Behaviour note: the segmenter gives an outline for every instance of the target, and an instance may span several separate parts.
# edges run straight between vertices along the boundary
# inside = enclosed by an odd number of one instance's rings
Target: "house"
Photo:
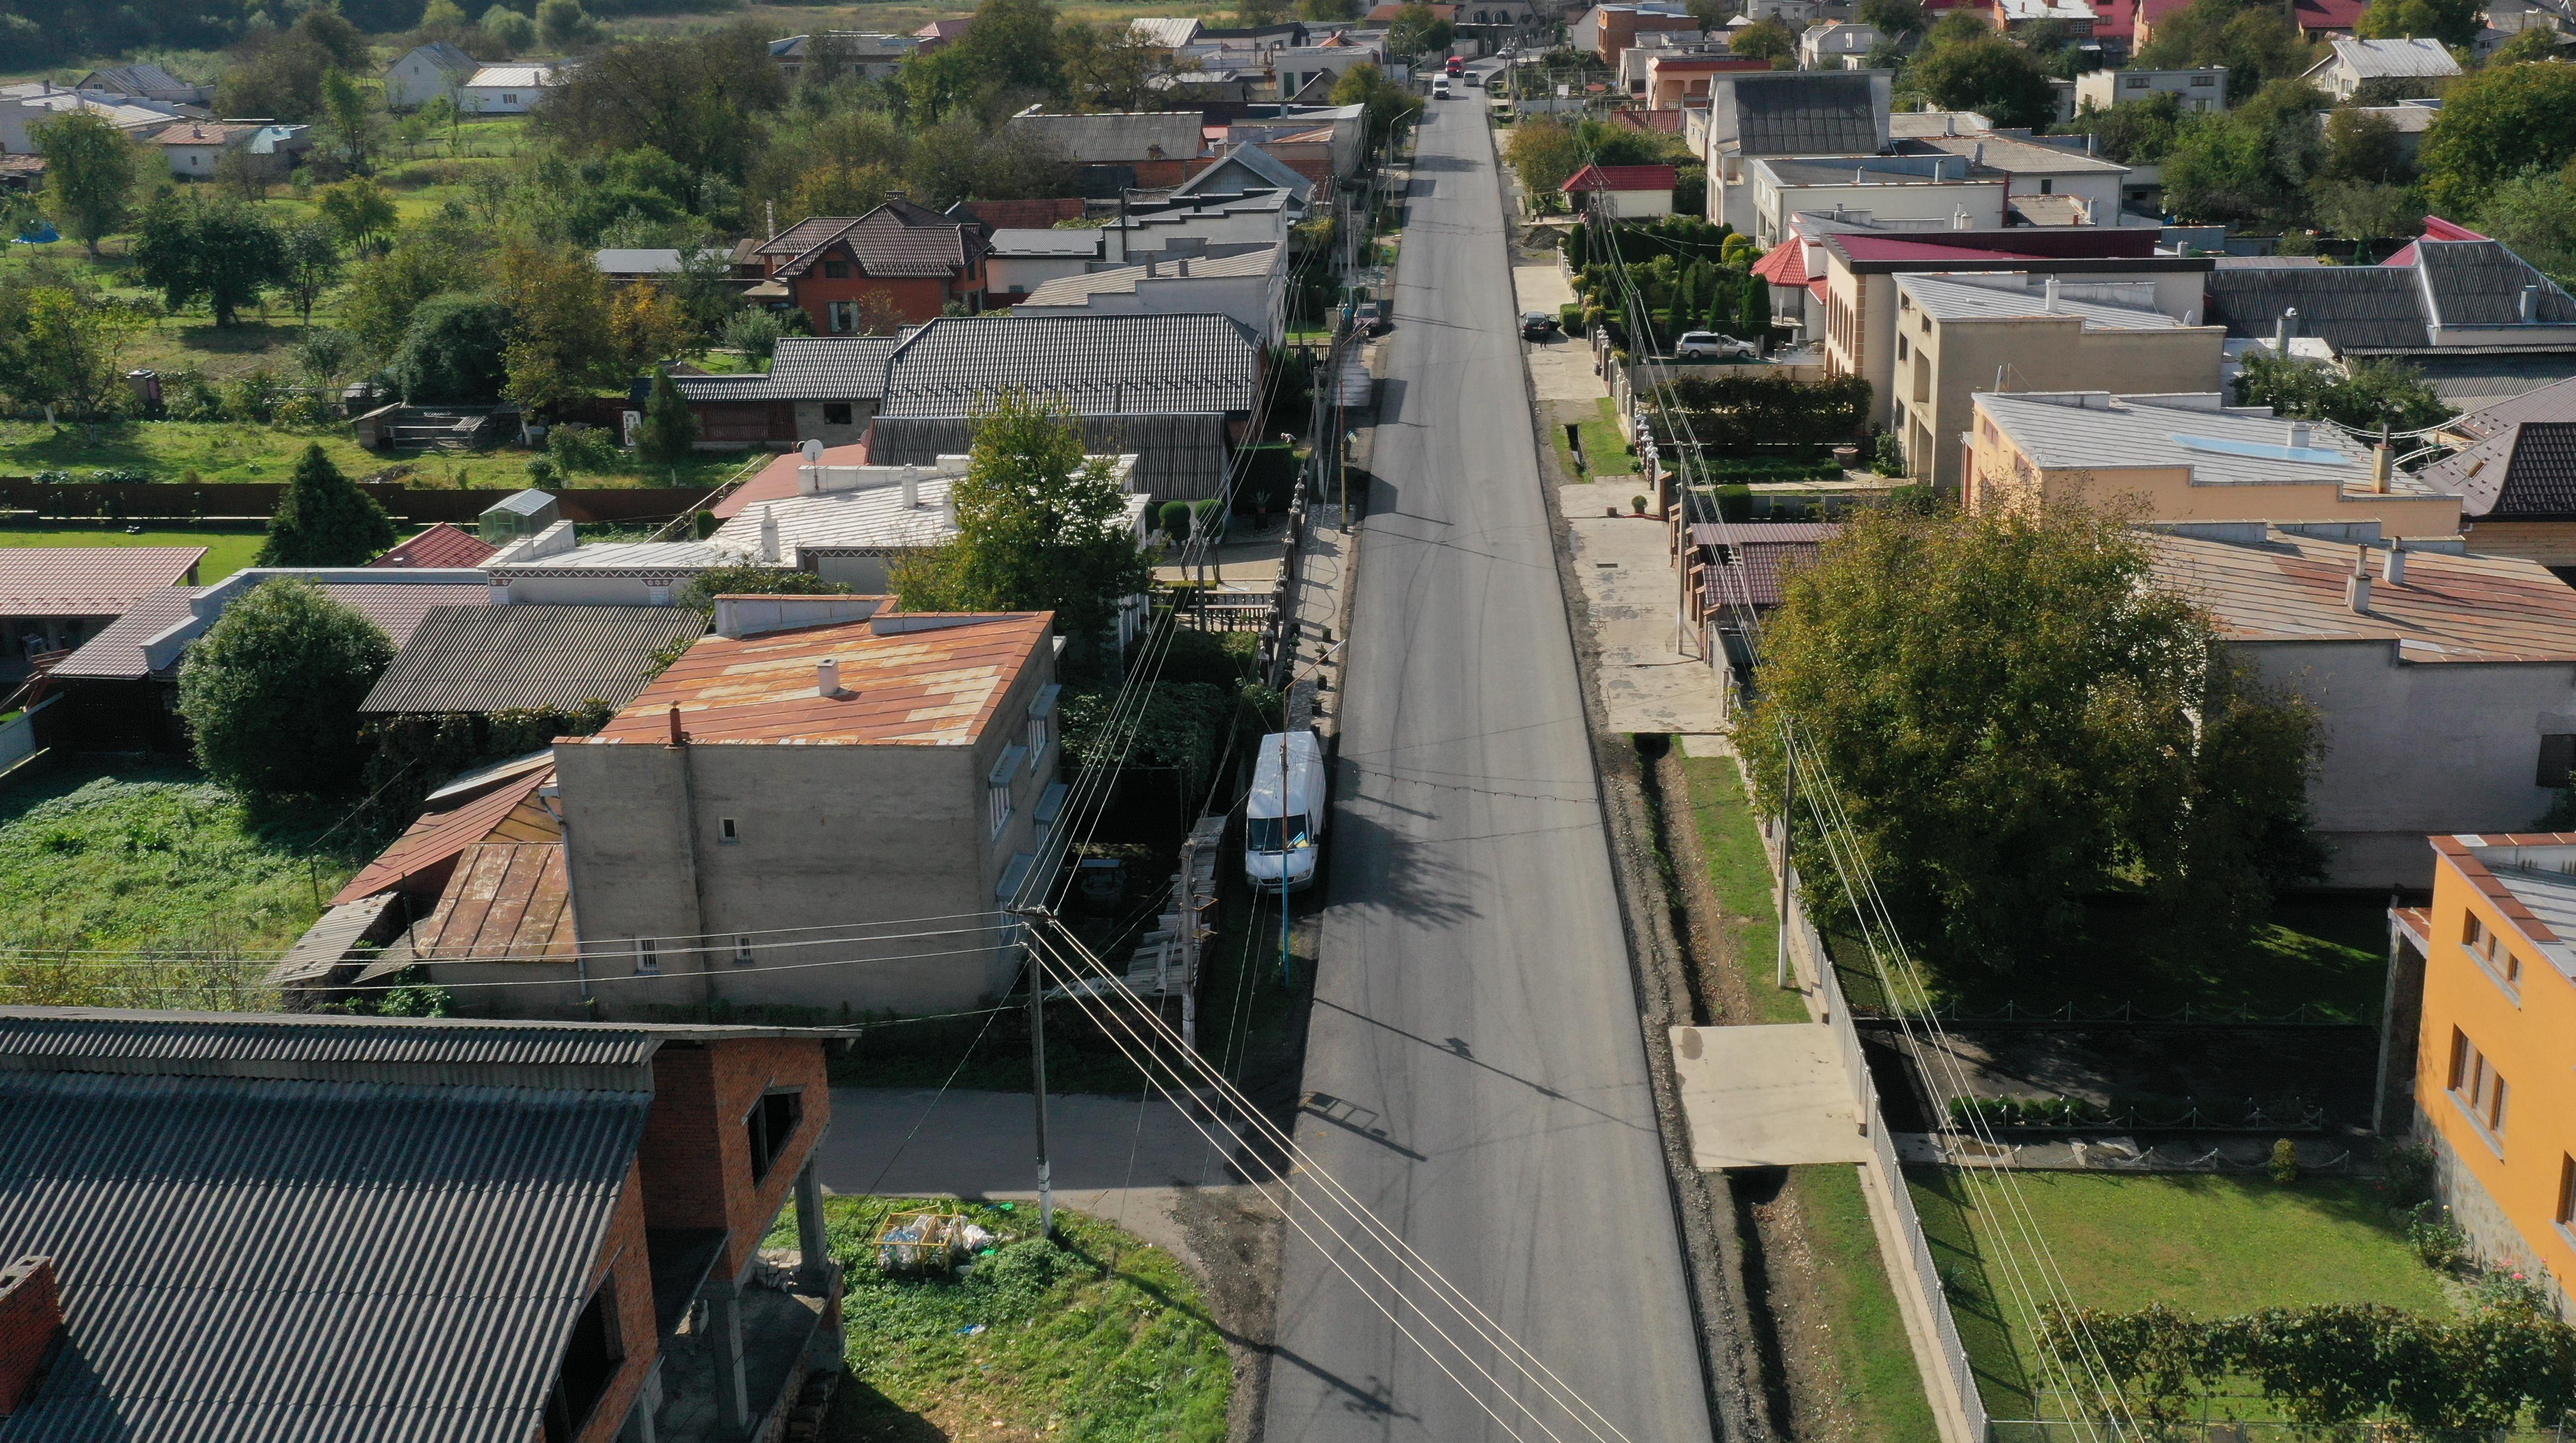
[[[1222,315],[1009,316],[936,320],[905,340],[887,362],[885,400],[868,438],[867,460],[880,465],[931,465],[938,455],[969,451],[975,412],[1004,389],[1061,400],[1074,413],[1092,453],[1137,454],[1137,485],[1160,500],[1208,498],[1224,494],[1233,447],[1246,442],[1255,418],[1266,354],[1256,334]]]
[[[715,633],[696,642],[599,732],[554,747],[565,854],[580,934],[581,960],[434,967],[433,976],[547,977],[556,986],[509,988],[505,1005],[526,1012],[567,1012],[588,1004],[614,1017],[666,1006],[794,1007],[828,1018],[887,1008],[919,1013],[979,1005],[1010,990],[1017,960],[1008,925],[965,923],[927,948],[912,940],[866,940],[867,926],[930,915],[983,916],[1016,898],[1048,841],[1045,817],[1063,806],[1057,754],[1055,646],[1051,613],[910,614],[885,612],[885,598],[764,596],[719,599]],[[793,965],[771,962],[760,942],[797,928]]]
[[[2091,0],[1990,0],[1989,20],[2001,31],[2009,35],[2021,35],[2043,26],[2074,44],[2087,45],[2093,40],[2097,16]]]
[[[1236,195],[1212,194],[1174,195],[1166,205],[1134,208],[1099,228],[1102,263],[1113,265],[1135,264],[1149,257],[1253,246],[1285,245],[1297,216],[1293,192],[1279,188]]]
[[[717,273],[731,275],[730,251],[712,248],[686,252],[679,248],[660,247],[656,248],[607,248],[594,251],[594,265],[600,273],[621,284],[654,281],[668,281],[687,273],[693,255],[697,263]]]
[[[2366,82],[2394,79],[2418,90],[2426,83],[2462,74],[2459,65],[2440,41],[2426,36],[2391,39],[2333,38],[2329,54],[2304,73],[2302,78],[2338,101],[2351,100]]]
[[[2165,526],[2150,538],[2154,576],[2163,587],[2208,610],[2226,649],[2267,687],[2304,698],[2318,712],[2324,748],[2308,787],[2311,832],[2327,849],[2326,885],[2383,893],[2433,886],[2435,867],[2422,842],[2427,832],[2510,832],[2544,812],[2567,771],[2569,708],[2576,695],[2576,593],[2533,562],[2481,555],[2456,540],[2419,542],[2367,524],[2278,522]]]
[[[194,585],[206,547],[0,547],[0,686],[14,687],[41,659],[72,651],[104,631],[145,597],[163,588]]]
[[[864,437],[884,395],[885,362],[902,338],[895,336],[781,338],[766,373],[672,376],[671,381],[700,423],[698,449],[791,448],[808,439],[831,445],[855,444]]]
[[[1137,17],[1129,21],[1128,37],[1139,45],[1168,54],[1196,44],[1204,23],[1193,17]]]
[[[458,47],[445,41],[434,41],[413,47],[386,69],[383,76],[383,92],[389,108],[410,111],[441,97],[459,104],[461,92],[482,65]]]
[[[1866,58],[1885,38],[1877,27],[1861,21],[1831,21],[1810,26],[1801,34],[1799,42],[1799,68],[1806,70],[1837,70],[1862,68]]]
[[[693,609],[664,606],[528,604],[441,607],[426,614],[359,706],[360,716],[493,713],[519,710],[575,713],[594,704],[621,706],[641,690],[662,653],[703,633],[703,618]]]
[[[1568,178],[1560,188],[1572,205],[1616,219],[1645,219],[1672,214],[1672,191],[1678,179],[1674,167],[1665,165],[1607,166],[1587,163]]]
[[[2155,308],[2152,281],[2085,284],[2022,272],[1912,273],[1898,277],[1891,426],[1905,447],[1908,475],[1948,491],[1961,485],[1962,437],[1972,429],[1973,393],[1993,389],[1998,373],[2010,384],[2057,387],[2119,387],[2149,393],[2201,393],[2217,382],[2225,331],[2216,325],[2190,325]]]
[[[826,1036],[777,1028],[515,1023],[296,1014],[13,1007],[0,1014],[1,1174],[16,1261],[0,1279],[10,1320],[0,1370],[18,1383],[7,1431],[37,1440],[436,1436],[605,1443],[615,1438],[775,1437],[804,1396],[810,1369],[840,1353],[839,1271],[827,1252],[813,1153],[831,1118]],[[792,1195],[800,1206],[795,1250],[765,1264],[762,1242]]]
[[[1708,171],[1708,218],[1750,234],[1756,225],[1751,162],[1764,157],[1876,156],[1888,148],[1892,80],[1886,72],[1777,72],[1722,74],[1712,77],[1704,156]]]
[[[912,33],[912,38],[919,42],[919,53],[925,55],[931,54],[962,37],[971,23],[971,15],[930,21]]]
[[[454,568],[478,566],[497,551],[498,547],[450,523],[441,522],[433,524],[367,564],[369,569],[390,568]]]
[[[1286,219],[1292,224],[1303,218],[1315,203],[1318,192],[1329,192],[1334,178],[1329,166],[1324,177],[1315,177],[1274,155],[1265,144],[1229,141],[1223,156],[1169,193],[1173,201],[1200,196],[1246,196],[1272,189],[1287,195]]]
[[[1607,3],[1593,5],[1570,27],[1569,40],[1576,49],[1590,52],[1606,65],[1615,65],[1620,55],[1642,34],[1658,32],[1696,36],[1702,33],[1703,25],[1682,6],[1634,3]]]
[[[261,126],[194,121],[172,124],[147,142],[161,153],[174,178],[208,180],[216,178],[223,156],[237,152],[247,157],[249,145]],[[283,177],[287,156],[274,151],[254,172],[271,179]]]
[[[763,243],[755,251],[770,281],[784,288],[786,303],[806,312],[818,334],[855,335],[880,312],[912,324],[939,317],[952,303],[980,310],[986,287],[983,265],[986,246],[981,225],[959,221],[896,195],[860,217],[810,217]]]
[[[1859,214],[1882,228],[1908,221],[1949,228],[1948,233],[1997,230],[2005,224],[2009,178],[1962,156],[1938,154],[1925,156],[1763,157],[1747,162],[1751,233],[1766,248],[1789,235],[1791,217],[1799,213]]]
[[[157,64],[148,61],[92,70],[73,83],[72,90],[106,99],[133,98],[170,106],[201,107],[210,103],[213,87],[182,81]]]
[[[133,98],[108,98],[85,95],[40,81],[0,86],[0,152],[23,154],[33,151],[32,131],[67,113],[80,110],[99,117],[119,131],[139,141],[147,141],[167,127],[188,117],[177,107]]]
[[[2075,95],[2079,109],[2109,110],[2118,104],[2148,99],[2161,94],[2173,94],[2185,113],[2208,113],[2224,111],[2228,106],[2226,66],[2204,68],[2097,70],[2077,76]]]
[[[900,558],[937,547],[958,535],[951,487],[969,468],[968,454],[939,455],[929,466],[814,463],[795,458],[796,486],[792,494],[760,501],[736,511],[710,540],[759,555],[761,561],[793,567],[847,585],[862,594],[885,594],[891,590],[890,567]],[[1126,525],[1142,546],[1146,535],[1149,495],[1138,487],[1136,455],[1086,457],[1109,468],[1127,499]]]
[[[1042,285],[1062,277],[1082,275],[1096,264],[1107,264],[1103,229],[1096,227],[1058,229],[997,229],[990,234],[986,259],[987,304],[994,308],[1013,307]]]
[[[574,522],[562,521],[506,545],[482,565],[493,605],[544,604],[575,606],[669,607],[676,591],[705,571],[745,564],[750,558],[739,552],[698,541],[581,543]]]
[[[1464,0],[1453,7],[1455,13],[1454,24],[1461,28],[1484,27],[1513,31],[1533,29],[1550,23],[1554,17],[1554,6],[1543,7],[1532,0]]]
[[[2431,541],[2458,538],[2461,498],[2395,469],[2330,426],[2281,420],[2267,407],[2231,407],[2220,394],[2117,395],[2103,392],[1987,392],[1973,395],[1962,503],[1973,510],[2059,500],[2133,507],[2143,520],[2158,522],[2270,522],[2375,527],[2390,535]]]
[[[523,114],[534,108],[547,91],[561,85],[570,72],[563,66],[541,65],[488,65],[480,67],[458,87],[457,102],[460,110],[470,115],[498,115]]]
[[[1278,345],[1285,337],[1288,268],[1284,244],[1148,253],[1142,264],[1116,267],[1048,280],[1012,308],[1014,316],[1218,314],[1231,318],[1269,345]]]
[[[1842,531],[1838,523],[1736,522],[1725,524],[1689,523],[1681,537],[1681,611],[1697,635],[1698,654],[1721,672],[1750,671],[1757,649],[1746,633],[1749,607],[1753,627],[1783,600],[1783,584],[1788,573],[1819,558],[1824,543]],[[1737,688],[1720,687],[1721,706],[1731,703]],[[1674,525],[1683,526],[1680,508],[1675,508]]]
[[[1308,198],[1319,188],[1329,193],[1340,173],[1344,139],[1336,127],[1299,118],[1287,120],[1239,120],[1221,129],[1210,127],[1209,140],[1214,153],[1229,158],[1243,151],[1257,149],[1268,163],[1267,169],[1296,177]],[[1283,182],[1255,176],[1249,167],[1240,165],[1227,168],[1238,178],[1232,183],[1216,182],[1196,185],[1210,171],[1225,163],[1221,158],[1198,172],[1184,186],[1194,186],[1193,192],[1273,188]],[[1357,156],[1348,157],[1355,166]],[[1170,194],[1182,194],[1179,187]]]
[[[893,77],[903,62],[923,48],[917,37],[863,32],[834,31],[816,35],[794,35],[769,42],[769,55],[788,85],[794,87],[810,73],[820,85],[847,79],[882,81]]]
[[[2208,276],[2208,316],[2245,341],[2319,341],[2338,366],[2363,361],[2402,361],[2450,404],[2472,410],[2576,373],[2576,299],[2501,243],[2435,217],[2427,217],[2425,235],[2376,266],[2256,266],[2216,269]]]
[[[2090,154],[2082,137],[2071,145],[2042,142],[2025,131],[1990,132],[1975,135],[1922,137],[1891,142],[1893,151],[1901,155],[1949,155],[1965,158],[1981,171],[2000,173],[2005,179],[2006,223],[2115,224],[2121,212],[2128,167]],[[2018,201],[2041,196],[2067,197],[2079,202],[2072,219],[2012,221],[2011,212]]]
[[[1346,70],[1361,64],[1384,66],[1385,56],[1381,47],[1370,45],[1327,43],[1281,48],[1270,56],[1271,71],[1276,78],[1276,94],[1281,103],[1292,101],[1319,82],[1328,91]]]
[[[2531,1281],[2564,1317],[2576,1310],[2576,1055],[2576,961],[2569,867],[2576,862],[2576,835],[2504,829],[2429,837],[2433,866],[2429,906],[2391,908],[2390,1006],[2382,1025],[2382,1095],[2376,1130],[2383,1136],[2411,1135],[2434,1153],[2436,1196],[2477,1257]]]
[[[1017,133],[1041,140],[1081,167],[1081,191],[1086,196],[1114,196],[1124,189],[1177,186],[1215,158],[1205,143],[1203,113],[1195,111],[1106,113],[1078,115],[1049,113],[1033,105],[1005,122]]]
[[[2355,36],[2362,12],[2367,8],[2367,0],[2293,0],[2289,16],[2304,40],[2312,44]]]
[[[1622,58],[1623,65],[1642,56],[1643,66],[1636,95],[1652,110],[1675,110],[1705,104],[1715,76],[1722,73],[1766,72],[1774,68],[1769,61],[1715,54],[1681,52],[1663,48],[1632,47]]]
[[[303,579],[374,623],[398,649],[434,608],[487,604],[491,593],[478,569],[352,568],[250,568],[209,586],[170,585],[143,593],[113,622],[97,632],[49,671],[49,686],[63,694],[62,703],[46,712],[51,743],[82,751],[142,751],[185,755],[189,744],[177,714],[177,678],[186,650],[235,602],[269,579]]]
[[[2546,386],[2446,422],[2443,434],[2463,447],[2417,472],[2425,483],[2460,492],[2473,542],[2481,552],[2529,559],[2556,569],[2576,567],[2576,379]]]

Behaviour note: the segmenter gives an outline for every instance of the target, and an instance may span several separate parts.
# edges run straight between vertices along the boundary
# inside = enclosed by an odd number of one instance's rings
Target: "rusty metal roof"
[[[492,556],[499,548],[450,523],[439,521],[367,564],[374,568],[443,568],[476,566]]]
[[[0,547],[0,617],[119,616],[146,594],[161,588],[192,581],[207,547],[92,547]]]
[[[487,840],[540,841],[560,838],[560,828],[533,797],[538,787],[554,778],[553,766],[549,764],[452,810],[420,816],[332,899],[335,905],[404,887],[452,863],[470,846]]]
[[[2408,550],[2403,584],[2380,581],[2380,551],[2365,556],[2373,581],[2367,613],[2356,613],[2346,601],[2346,585],[2360,548],[2273,529],[2264,544],[2248,545],[2174,534],[2150,535],[2157,581],[2210,611],[2227,639],[2242,642],[2370,641],[2396,645],[2401,662],[2576,663],[2576,592],[2535,562],[2503,557]]]
[[[573,961],[579,950],[561,842],[495,841],[478,842],[464,850],[433,912],[411,934],[413,957],[423,961],[495,959]]]
[[[905,614],[735,638],[711,636],[699,640],[585,744],[660,743],[667,736],[667,711],[676,705],[691,741],[707,743],[885,745],[967,745],[976,739],[1017,677],[1048,645],[1052,612],[965,615]],[[817,664],[828,659],[838,662],[841,694],[827,698],[817,691]]]

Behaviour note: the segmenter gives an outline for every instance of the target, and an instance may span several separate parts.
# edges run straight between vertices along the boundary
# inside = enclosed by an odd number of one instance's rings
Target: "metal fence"
[[[2324,1436],[2356,1443],[2417,1443],[2425,1436],[2392,1423],[2363,1423],[2348,1432],[2327,1433],[2282,1421],[2208,1420],[2126,1424],[2103,1421],[1997,1419],[1991,1422],[1990,1443],[2095,1443],[2104,1439],[2134,1439],[2141,1443],[2313,1443]],[[2576,1432],[2565,1429],[2515,1429],[2464,1435],[2483,1443],[2576,1443]]]

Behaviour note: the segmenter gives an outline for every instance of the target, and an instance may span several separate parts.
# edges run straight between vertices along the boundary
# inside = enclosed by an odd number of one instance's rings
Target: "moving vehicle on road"
[[[1449,78],[1444,75],[1433,79],[1431,92],[1432,98],[1450,98],[1453,93]]]
[[[1462,75],[1464,71],[1464,58],[1453,54],[1447,58],[1444,70],[1445,74],[1450,77],[1456,77]]]
[[[1759,347],[1754,342],[1725,336],[1709,331],[1691,331],[1681,335],[1674,343],[1673,354],[1678,359],[1700,359],[1759,356]]]
[[[1529,311],[1521,316],[1521,334],[1525,339],[1543,340],[1559,330],[1559,322],[1557,318],[1542,311]]]
[[[1255,890],[1296,891],[1312,885],[1318,860],[1317,850],[1326,819],[1325,775],[1319,739],[1312,729],[1264,735],[1258,748],[1254,778],[1247,804],[1245,863],[1247,880]]]

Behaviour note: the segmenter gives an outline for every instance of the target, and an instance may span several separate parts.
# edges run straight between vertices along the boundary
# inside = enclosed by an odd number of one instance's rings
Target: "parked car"
[[[1523,313],[1521,320],[1521,334],[1525,339],[1543,340],[1560,329],[1557,317],[1541,311]]]
[[[1709,331],[1691,331],[1681,335],[1673,345],[1673,356],[1684,359],[1724,358],[1732,356],[1754,357],[1759,355],[1759,347],[1754,342],[1725,336]]]
[[[1373,300],[1359,303],[1354,313],[1354,326],[1369,335],[1383,334],[1390,328],[1383,302]]]

